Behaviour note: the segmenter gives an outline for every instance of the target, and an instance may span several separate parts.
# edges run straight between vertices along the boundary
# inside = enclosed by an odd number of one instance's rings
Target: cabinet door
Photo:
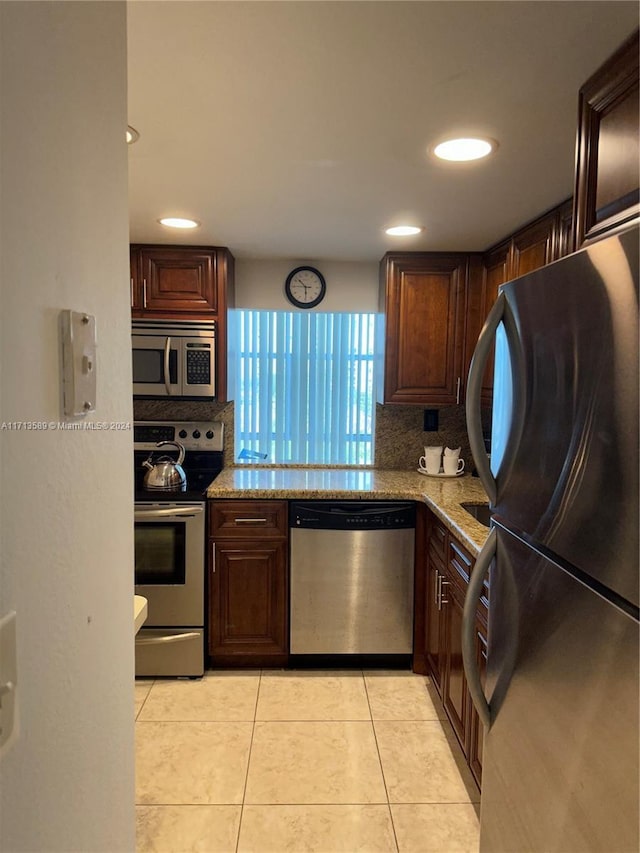
[[[575,244],[576,248],[632,223],[640,214],[640,198],[639,69],[639,36],[637,30],[596,72],[580,89],[578,113],[577,165],[575,202]]]
[[[443,621],[441,617],[441,608],[439,599],[441,582],[444,576],[434,559],[428,558],[427,571],[425,629],[425,657],[429,673],[438,692],[442,693],[442,671],[444,662],[443,655]]]
[[[381,273],[385,290],[386,336],[384,402],[443,405],[453,405],[462,402],[462,360],[464,337],[467,257],[463,255],[409,253],[387,255],[383,261]]]
[[[573,199],[570,199],[559,207],[557,212],[556,233],[553,255],[554,260],[564,257],[574,251],[573,242]]]
[[[179,315],[194,315],[204,316],[216,314],[218,310],[218,297],[216,283],[216,251],[193,248],[159,247],[140,247],[140,273],[142,277],[142,302],[141,309],[145,312]]]
[[[130,301],[132,310],[140,308],[142,304],[141,283],[141,279],[139,267],[140,261],[140,253],[136,248],[130,247]]]
[[[462,656],[462,620],[464,601],[455,583],[447,575],[442,583],[442,596],[444,619],[444,634],[445,640],[442,697],[443,704],[455,732],[466,754],[466,738],[468,703],[467,683],[464,674]]]
[[[556,211],[538,220],[515,234],[512,239],[511,260],[509,275],[509,279],[513,279],[543,267],[552,260],[553,241],[556,225]]]
[[[287,627],[287,574],[286,541],[264,541],[242,540],[218,542],[212,544],[210,571],[210,627],[209,650],[215,662],[218,657],[223,662],[229,657],[267,656],[276,662],[285,660],[288,646]]]
[[[481,312],[479,333],[481,328],[497,298],[500,285],[509,280],[510,258],[510,243],[503,243],[485,256],[483,264],[484,268],[482,302],[483,306]],[[486,366],[483,378],[481,397],[482,406],[491,407],[493,395],[494,352],[492,347]]]
[[[470,701],[469,706],[469,735],[468,758],[470,768],[478,785],[481,786],[484,728],[476,711]],[[487,638],[481,630],[476,630],[476,661],[480,674],[481,683],[484,689],[486,676],[487,652]]]

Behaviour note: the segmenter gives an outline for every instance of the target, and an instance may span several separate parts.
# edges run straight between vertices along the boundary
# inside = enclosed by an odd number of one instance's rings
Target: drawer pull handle
[[[240,524],[249,524],[266,523],[268,519],[264,518],[235,518],[235,523]]]

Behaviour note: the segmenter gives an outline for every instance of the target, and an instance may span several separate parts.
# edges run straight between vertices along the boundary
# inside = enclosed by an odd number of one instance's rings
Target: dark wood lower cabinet
[[[245,545],[239,542],[228,543],[214,543],[214,566],[211,577],[210,652],[212,658],[253,655],[286,656],[286,542],[252,542]]]
[[[210,510],[211,530],[217,534],[209,540],[209,653],[211,666],[282,666],[288,662],[288,546],[286,535],[286,512],[282,511],[281,502],[256,502],[255,508],[245,501],[225,501],[212,505]],[[265,508],[274,510],[275,515],[266,512]],[[226,526],[219,523],[221,518],[226,520]]]
[[[444,672],[442,694],[442,701],[453,728],[463,748],[466,740],[467,709],[469,700],[466,680],[464,674],[462,656],[462,619],[464,599],[452,581],[448,580],[446,575],[443,585],[442,593],[444,616]]]
[[[470,768],[479,787],[481,784],[484,728],[476,711],[470,702],[469,724],[468,759]],[[482,685],[485,686],[487,654],[487,641],[482,629],[477,629],[476,634],[476,662],[479,669]]]
[[[431,556],[427,564],[426,610],[425,621],[424,643],[425,647],[424,652],[427,670],[438,692],[442,695],[442,681],[441,676],[444,668],[443,641],[444,622],[440,597],[440,589],[445,573]]]
[[[424,527],[426,533],[421,548],[421,560],[416,561],[416,571],[423,574],[417,577],[416,588],[422,595],[422,612],[415,622],[421,626],[420,634],[415,634],[414,671],[428,675],[439,693],[445,711],[459,741],[476,782],[480,786],[482,767],[483,727],[472,704],[464,672],[462,657],[462,619],[466,590],[474,561],[469,553],[431,512],[427,511]],[[476,651],[482,679],[486,668],[486,631],[488,612],[488,584],[478,609]]]

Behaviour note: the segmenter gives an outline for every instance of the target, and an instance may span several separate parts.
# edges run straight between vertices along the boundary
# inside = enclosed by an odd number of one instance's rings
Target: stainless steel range
[[[223,425],[218,422],[146,422],[134,423],[135,509],[135,592],[148,600],[148,619],[136,638],[136,676],[202,676],[204,671],[204,589],[205,577],[206,487],[222,470]],[[161,441],[179,441],[185,448],[185,459],[182,465],[187,477],[187,490],[182,492],[143,491],[145,469],[142,464]]]

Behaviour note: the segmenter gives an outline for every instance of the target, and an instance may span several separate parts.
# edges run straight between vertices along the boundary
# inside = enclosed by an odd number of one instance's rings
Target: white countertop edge
[[[148,611],[148,603],[145,597],[138,595],[134,595],[134,634],[137,634],[141,627],[147,619]]]

